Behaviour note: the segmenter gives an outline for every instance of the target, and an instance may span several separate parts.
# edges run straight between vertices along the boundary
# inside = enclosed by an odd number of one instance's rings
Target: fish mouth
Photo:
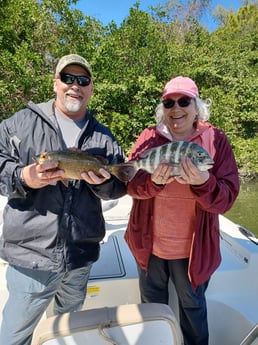
[[[214,161],[212,160],[210,160],[206,162],[205,161],[204,165],[212,167],[214,165]]]
[[[201,162],[198,164],[197,163],[197,167],[198,167],[200,171],[204,171],[208,170],[212,168],[214,164],[214,162],[211,158],[210,160],[208,160]]]
[[[201,166],[200,169],[201,170],[208,170],[212,168],[214,164],[214,162],[207,162]]]
[[[207,171],[213,167],[213,165],[204,164],[206,165],[197,166],[198,169],[203,172],[203,171]]]

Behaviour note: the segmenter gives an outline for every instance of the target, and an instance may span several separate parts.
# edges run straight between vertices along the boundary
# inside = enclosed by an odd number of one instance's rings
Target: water
[[[246,228],[252,232],[258,237],[258,180],[252,181],[241,184],[240,191],[239,195],[235,203],[230,211],[225,214],[225,216],[234,222],[241,225]]]

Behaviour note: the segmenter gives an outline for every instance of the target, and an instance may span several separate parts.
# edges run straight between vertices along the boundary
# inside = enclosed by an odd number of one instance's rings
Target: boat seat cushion
[[[134,304],[122,305],[114,307],[106,307],[95,309],[85,310],[72,313],[68,313],[58,316],[54,316],[40,322],[34,333],[31,345],[61,345],[65,344],[78,345],[105,345],[109,344],[124,345],[162,344],[179,345],[183,344],[181,330],[174,314],[170,307],[166,305],[154,303],[148,303],[144,304]]]

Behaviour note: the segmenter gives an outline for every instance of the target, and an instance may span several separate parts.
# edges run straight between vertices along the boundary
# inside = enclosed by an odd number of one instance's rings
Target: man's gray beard
[[[79,111],[81,107],[81,103],[79,101],[73,102],[67,101],[66,99],[65,104],[65,106],[67,110],[71,112],[75,112]]]

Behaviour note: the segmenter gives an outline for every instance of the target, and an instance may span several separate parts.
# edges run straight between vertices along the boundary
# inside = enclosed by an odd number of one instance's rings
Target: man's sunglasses
[[[192,99],[188,97],[183,97],[179,99],[175,101],[176,100],[170,99],[166,99],[162,101],[163,104],[166,109],[173,108],[176,103],[181,107],[186,107],[190,105]]]
[[[76,76],[71,74],[65,73],[60,73],[60,78],[62,82],[68,85],[73,84],[75,80],[77,81],[78,85],[83,87],[88,86],[91,82],[91,78],[87,76]]]

